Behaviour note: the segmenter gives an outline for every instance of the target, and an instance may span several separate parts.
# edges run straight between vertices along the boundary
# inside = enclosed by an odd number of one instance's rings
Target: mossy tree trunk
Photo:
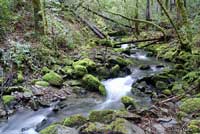
[[[41,8],[42,6],[40,0],[32,0],[32,2],[34,13],[34,24],[35,32],[37,33],[44,34],[44,28],[43,23],[40,22],[43,22],[43,17],[41,12]]]
[[[139,2],[140,1],[136,0],[136,4],[135,7],[136,5],[135,10],[135,19],[138,19],[139,15]],[[139,23],[137,22],[135,22],[135,30],[137,35],[141,34],[140,33],[139,28]]]

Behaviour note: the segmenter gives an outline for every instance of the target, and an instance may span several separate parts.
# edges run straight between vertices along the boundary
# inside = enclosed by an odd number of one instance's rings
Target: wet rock
[[[136,103],[134,99],[128,96],[125,96],[121,98],[121,102],[124,104],[125,108],[129,108],[128,107],[132,109],[135,109],[136,107]]]
[[[111,72],[110,76],[111,74],[111,77],[115,77],[119,75],[120,70],[120,66],[118,65],[116,65],[112,67],[110,72]]]
[[[142,65],[138,68],[141,70],[149,70],[151,68],[150,65]]]
[[[108,61],[109,63],[114,65],[118,64],[120,67],[124,67],[129,65],[133,63],[129,60],[121,57],[114,56],[108,59]]]
[[[6,111],[0,108],[0,118],[7,116],[6,115]]]
[[[58,74],[52,71],[51,72],[46,74],[46,75],[43,76],[43,80],[48,82],[50,84],[54,86],[61,86],[63,82],[63,81],[62,77]]]
[[[156,88],[162,90],[169,88],[168,87],[168,83],[166,83],[162,81],[157,81],[156,84]]]
[[[62,123],[64,126],[73,127],[79,127],[87,122],[87,118],[86,118],[79,114],[78,114],[76,115],[75,115],[65,118]]]
[[[58,124],[54,124],[52,125],[51,125],[48,127],[40,131],[40,134],[78,134],[78,131],[73,128],[66,127],[62,125]]]
[[[134,113],[129,112],[125,110],[121,111],[116,111],[115,115],[116,113],[116,117],[123,118],[129,121],[134,121],[132,122],[137,123],[141,122],[141,119],[142,117]]]

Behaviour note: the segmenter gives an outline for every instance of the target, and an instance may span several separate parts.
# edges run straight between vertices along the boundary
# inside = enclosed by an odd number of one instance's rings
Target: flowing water
[[[72,101],[73,103],[69,105],[60,111],[56,113],[52,111],[52,107],[44,109],[41,109],[37,111],[33,111],[25,110],[19,111],[14,115],[9,118],[8,121],[0,124],[0,134],[38,134],[37,130],[38,131],[53,122],[59,121],[63,118],[71,115],[80,113],[84,115],[87,115],[90,110],[116,109],[123,107],[123,106],[120,102],[121,97],[125,96],[130,94],[132,85],[137,79],[150,75],[152,75],[162,70],[163,69],[155,66],[162,64],[166,64],[161,62],[156,60],[157,59],[147,57],[145,52],[144,51],[134,48],[132,49],[136,52],[129,57],[135,58],[138,63],[138,65],[131,67],[132,74],[125,77],[119,78],[109,79],[101,82],[105,85],[107,92],[107,96],[104,102],[100,101],[93,99],[95,98],[89,99],[84,99],[80,101],[75,101],[77,100]],[[152,102],[151,101],[149,97],[144,97],[134,96],[138,102],[142,105],[148,105]],[[143,64],[150,65],[151,68],[148,70],[140,70],[139,67],[140,64]],[[122,48],[126,49],[129,45],[125,44],[121,46],[123,47]]]

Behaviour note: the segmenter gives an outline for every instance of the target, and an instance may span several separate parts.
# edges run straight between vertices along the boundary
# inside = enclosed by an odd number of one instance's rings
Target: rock
[[[94,76],[90,74],[88,74],[84,76],[82,80],[83,82],[83,83],[88,90],[93,91],[97,91],[101,93],[102,95],[106,95],[106,91],[104,85],[102,85],[102,84],[99,80],[99,79]]]
[[[171,90],[167,89],[166,89],[161,92],[166,95],[171,95],[172,94]]]
[[[186,113],[192,113],[196,111],[199,111],[200,109],[200,98],[190,98],[185,100],[184,100],[182,104],[180,106],[180,110]]]
[[[66,77],[72,77],[74,72],[73,68],[70,66],[65,66],[62,70],[62,72],[66,75],[68,76]]]
[[[112,122],[116,117],[115,111],[111,110],[104,110],[102,111],[94,111],[90,112],[89,117],[89,121],[92,122],[108,123]]]
[[[166,83],[162,81],[157,81],[156,84],[156,88],[161,90],[169,88],[168,87],[168,83]]]
[[[17,74],[17,78],[16,82],[18,83],[22,83],[24,81],[24,77],[22,71],[19,71]]]
[[[139,69],[142,70],[149,70],[151,68],[150,65],[140,65]]]
[[[69,83],[68,84],[73,87],[76,86],[81,86],[82,84],[82,82],[78,80],[71,80],[67,82]]]
[[[125,108],[132,107],[130,108],[134,109],[136,108],[136,104],[133,98],[132,98],[128,96],[125,96],[121,98],[121,102],[124,104]]]
[[[62,125],[58,124],[54,124],[52,125],[51,125],[48,127],[40,131],[40,134],[78,134],[78,131],[73,128],[66,127]]]
[[[27,89],[22,86],[14,86],[6,88],[6,91],[5,89],[4,94],[11,94],[13,92],[17,92],[15,91],[19,92],[23,92],[27,90]]]
[[[0,118],[2,118],[6,116],[6,111],[1,108],[0,109]]]
[[[112,47],[112,42],[110,40],[106,39],[102,39],[100,40],[101,39],[97,40],[94,42],[98,45],[107,46],[108,47]]]
[[[112,67],[110,71],[111,75],[110,73],[111,77],[117,77],[119,74],[120,70],[120,66],[118,65],[116,65]]]
[[[125,110],[119,110],[121,111],[116,111],[116,117],[123,118],[127,120],[132,121],[135,123],[140,123],[141,121],[141,116],[138,115],[134,113],[129,112]]]
[[[79,114],[78,114],[76,115],[75,115],[65,118],[62,123],[64,126],[73,127],[79,127],[87,122],[87,118],[86,118]]]
[[[195,134],[200,133],[200,120],[191,120],[189,123],[188,127],[189,131],[189,133],[190,133],[194,134],[195,132]]]
[[[165,134],[166,132],[164,127],[160,124],[156,123],[157,124],[153,124],[153,128],[155,129],[158,134]]]
[[[108,130],[111,129],[111,132],[114,134],[114,133],[118,134],[116,133],[123,134],[145,134],[143,130],[137,126],[131,123],[126,120],[121,118],[117,118],[116,120],[111,123],[111,124],[106,127]]]
[[[87,71],[91,71],[95,69],[96,67],[95,61],[94,63],[91,59],[86,58],[81,60],[80,60],[73,63],[73,67],[77,66],[75,65],[80,65],[85,67],[89,70]]]
[[[200,75],[200,71],[192,71],[194,72],[190,72],[185,75],[182,79],[183,80],[188,82],[189,83],[193,82],[198,79],[199,79]]]
[[[39,81],[35,82],[35,85],[41,87],[48,87],[49,85],[49,83],[45,81]]]
[[[45,74],[50,72],[51,70],[47,67],[43,67],[41,70],[42,74]]]
[[[46,74],[42,77],[44,81],[46,81],[50,84],[54,86],[61,86],[63,82],[63,81],[62,77],[58,74],[52,71]]]
[[[10,103],[12,102],[16,99],[15,96],[9,95],[5,95],[3,96],[2,97],[3,103],[6,105],[12,104]]]
[[[79,65],[75,65],[73,66],[74,70],[74,74],[78,77],[81,77],[88,73],[87,68],[85,66]]]
[[[64,64],[66,66],[71,66],[72,65],[74,61],[69,58],[65,58],[63,59],[62,60],[62,64]]]
[[[97,122],[91,122],[87,123],[82,126],[81,126],[79,134],[104,134],[108,133],[108,130],[106,130],[105,125],[101,123]]]
[[[129,60],[124,58],[123,58],[115,56],[114,56],[110,58],[109,57],[108,61],[110,64],[114,64],[114,65],[118,64],[120,67],[124,67],[129,65],[133,63]]]

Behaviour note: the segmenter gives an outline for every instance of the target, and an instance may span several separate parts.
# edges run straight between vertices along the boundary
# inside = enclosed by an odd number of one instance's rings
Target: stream
[[[42,108],[37,111],[25,110],[24,109],[20,110],[12,116],[5,122],[0,124],[0,134],[38,134],[38,131],[52,123],[60,120],[68,116],[81,113],[79,114],[87,115],[89,111],[93,110],[114,109],[118,109],[124,106],[122,104],[120,101],[121,97],[128,95],[133,96],[131,93],[131,89],[132,85],[137,79],[160,72],[163,68],[157,65],[164,65],[164,67],[168,67],[166,63],[159,61],[154,58],[147,57],[147,53],[134,47],[131,49],[135,52],[129,56],[133,58],[138,62],[138,67],[137,65],[131,67],[132,74],[125,77],[110,79],[101,82],[105,85],[107,92],[107,97],[103,100],[96,100],[93,98],[86,98],[79,101],[75,100],[80,98],[75,98],[72,104],[69,104],[58,112],[53,112],[53,107],[56,105],[54,104],[49,108]],[[148,96],[144,97],[134,96],[134,97],[138,103],[144,106],[151,106],[151,100]],[[140,70],[139,67],[140,64],[146,65],[150,65],[150,69],[146,70]],[[129,45],[125,44],[120,47],[125,49]]]

